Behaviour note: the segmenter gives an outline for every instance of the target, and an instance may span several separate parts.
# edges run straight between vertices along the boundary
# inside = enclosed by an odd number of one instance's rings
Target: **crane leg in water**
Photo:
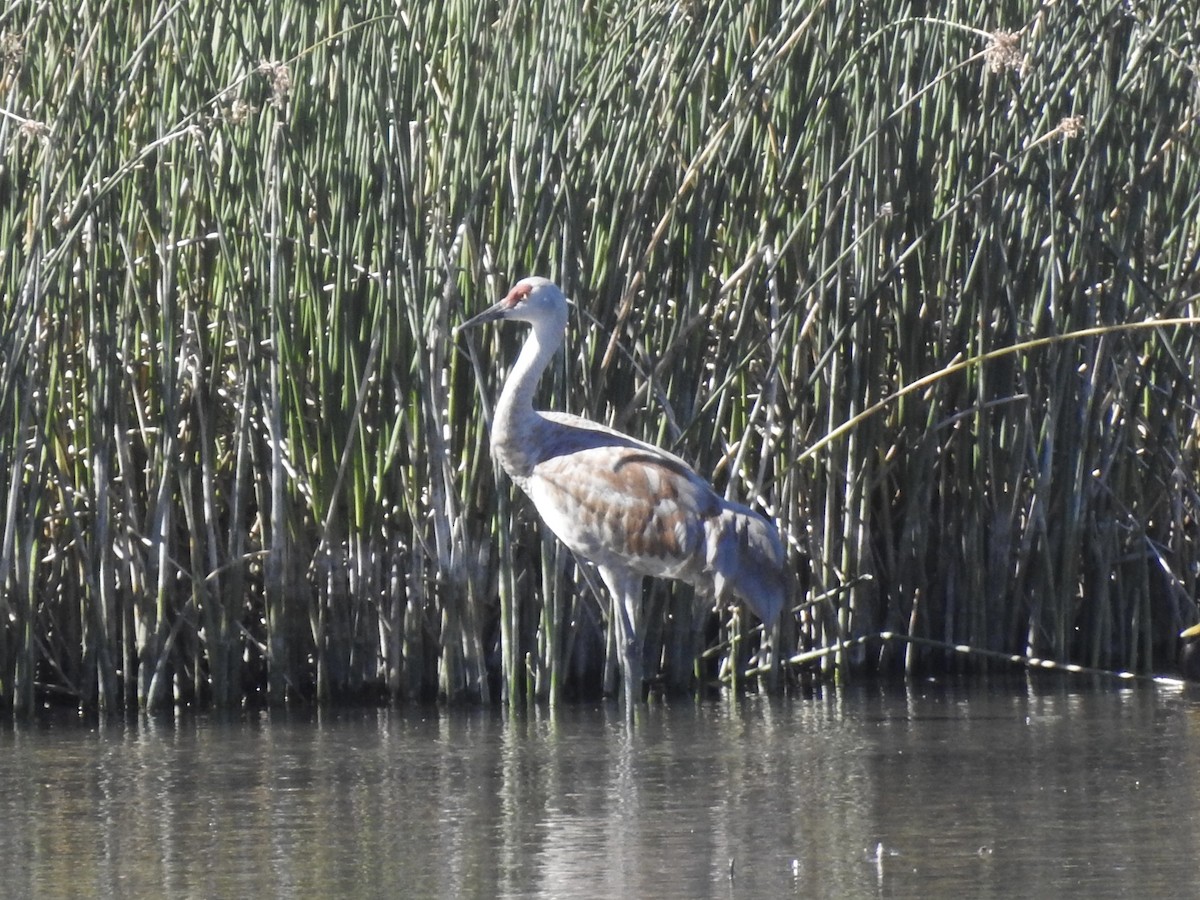
[[[611,596],[611,615],[615,624],[619,648],[619,659],[622,678],[622,688],[627,718],[633,720],[642,700],[643,688],[643,643],[640,619],[643,581],[643,576],[631,571],[602,566],[598,566],[598,571]]]

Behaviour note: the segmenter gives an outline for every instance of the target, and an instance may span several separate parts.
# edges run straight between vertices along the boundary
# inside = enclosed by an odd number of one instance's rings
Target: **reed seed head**
[[[252,115],[258,111],[258,107],[240,98],[233,100],[225,111],[224,118],[230,123],[234,125],[240,125],[245,123]]]
[[[50,133],[50,128],[46,123],[34,120],[26,120],[20,123],[19,131],[22,137],[31,141],[48,139]]]
[[[1000,74],[1009,69],[1019,69],[1024,61],[1021,51],[1019,34],[1002,30],[991,33],[991,41],[985,53],[985,59],[989,72]]]
[[[289,98],[292,82],[289,68],[286,64],[269,61],[262,61],[256,71],[271,81],[272,105],[280,110],[285,106]]]
[[[1064,117],[1059,123],[1056,129],[1059,136],[1065,139],[1075,138],[1083,132],[1085,125],[1085,120],[1083,116],[1076,115],[1072,116]]]
[[[7,70],[16,69],[20,64],[24,56],[24,42],[20,33],[6,31],[0,34],[0,59]]]

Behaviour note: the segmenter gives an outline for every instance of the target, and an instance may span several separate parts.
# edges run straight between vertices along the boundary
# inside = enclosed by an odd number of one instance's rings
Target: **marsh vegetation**
[[[798,594],[766,654],[754,622],[735,610],[699,610],[684,590],[648,587],[647,669],[663,692],[698,692],[707,686],[953,666],[1008,653],[1146,673],[1173,665],[1177,631],[1197,617],[1200,237],[1200,16],[1191,4],[1161,2],[926,4],[909,2],[357,3],[14,2],[0,18],[0,704],[21,711],[55,697],[103,709],[384,696],[513,703],[599,694],[614,673],[606,626],[586,573],[548,536],[487,455],[488,409],[520,336],[467,344],[449,331],[529,272],[553,276],[578,305],[560,368],[548,377],[542,403],[609,423],[687,458],[723,492],[777,519],[797,575]]]

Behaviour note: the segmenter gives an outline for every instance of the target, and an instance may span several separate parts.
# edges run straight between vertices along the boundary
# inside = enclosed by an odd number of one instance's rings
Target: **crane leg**
[[[642,659],[643,653],[643,638],[640,626],[642,576],[632,572],[615,570],[605,567],[598,567],[600,575],[611,595],[611,607],[617,630],[622,678],[622,690],[627,720],[633,721],[642,701],[643,683]]]

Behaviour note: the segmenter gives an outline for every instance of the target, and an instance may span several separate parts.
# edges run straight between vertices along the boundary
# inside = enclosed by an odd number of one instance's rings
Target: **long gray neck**
[[[565,323],[540,321],[535,323],[504,385],[494,413],[491,441],[492,450],[508,473],[520,486],[537,460],[537,440],[541,418],[533,408],[533,399],[540,377],[563,342]]]

